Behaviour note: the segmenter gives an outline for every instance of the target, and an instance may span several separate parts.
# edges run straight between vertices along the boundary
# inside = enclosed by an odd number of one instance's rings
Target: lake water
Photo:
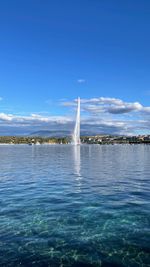
[[[0,145],[0,266],[37,266],[83,267],[90,266],[115,267],[145,267],[150,266],[150,172],[150,146],[146,145],[84,145],[75,147],[70,145],[43,145],[39,146],[17,145]]]

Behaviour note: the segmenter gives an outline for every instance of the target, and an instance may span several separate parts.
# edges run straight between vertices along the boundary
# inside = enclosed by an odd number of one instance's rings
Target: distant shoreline
[[[94,136],[81,136],[81,143],[84,144],[95,144],[104,145],[108,144],[112,145],[121,144],[150,144],[150,135],[129,136],[123,136],[105,135],[98,135]],[[66,144],[70,144],[72,141],[71,135],[70,137],[46,137],[20,136],[0,136],[0,145],[12,145],[16,144],[37,145],[43,145]]]

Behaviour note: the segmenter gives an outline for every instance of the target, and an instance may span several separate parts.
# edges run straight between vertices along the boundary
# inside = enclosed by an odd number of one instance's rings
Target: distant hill
[[[54,130],[50,131],[46,130],[39,130],[41,131],[37,131],[30,133],[30,136],[43,137],[70,137],[72,135],[72,131],[62,131],[64,130],[58,131]],[[81,131],[81,136],[87,136],[94,135],[97,133],[90,131]]]
[[[47,137],[64,137],[71,136],[72,132],[71,134],[71,131],[52,131],[42,130],[40,131],[33,132],[29,135],[32,136]]]

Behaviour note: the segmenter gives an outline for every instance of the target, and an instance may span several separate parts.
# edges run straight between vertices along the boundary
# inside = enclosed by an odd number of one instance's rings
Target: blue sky
[[[94,131],[101,133],[123,133],[130,134],[149,133],[150,117],[149,105],[150,89],[150,0],[128,0],[124,1],[116,0],[57,0],[53,1],[49,0],[5,0],[0,2],[0,102],[0,134],[27,134],[35,130],[50,129],[58,130],[71,128],[75,111],[74,106],[74,99],[81,96],[82,116],[82,130],[91,128],[91,122]],[[118,98],[121,102],[113,101]],[[97,99],[96,103],[91,99]]]

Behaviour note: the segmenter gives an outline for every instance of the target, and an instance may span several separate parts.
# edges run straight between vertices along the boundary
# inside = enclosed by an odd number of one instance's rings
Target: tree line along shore
[[[97,135],[95,136],[81,136],[81,143],[86,144],[150,144],[150,135],[129,136],[122,136],[102,135]],[[71,143],[71,137],[40,137],[20,136],[0,136],[0,144],[26,144],[30,145],[37,144],[67,144]]]
[[[64,137],[60,138],[54,137],[36,137],[20,136],[0,136],[0,144],[31,144],[46,144],[44,143],[51,144],[67,144],[69,141],[69,139]]]

